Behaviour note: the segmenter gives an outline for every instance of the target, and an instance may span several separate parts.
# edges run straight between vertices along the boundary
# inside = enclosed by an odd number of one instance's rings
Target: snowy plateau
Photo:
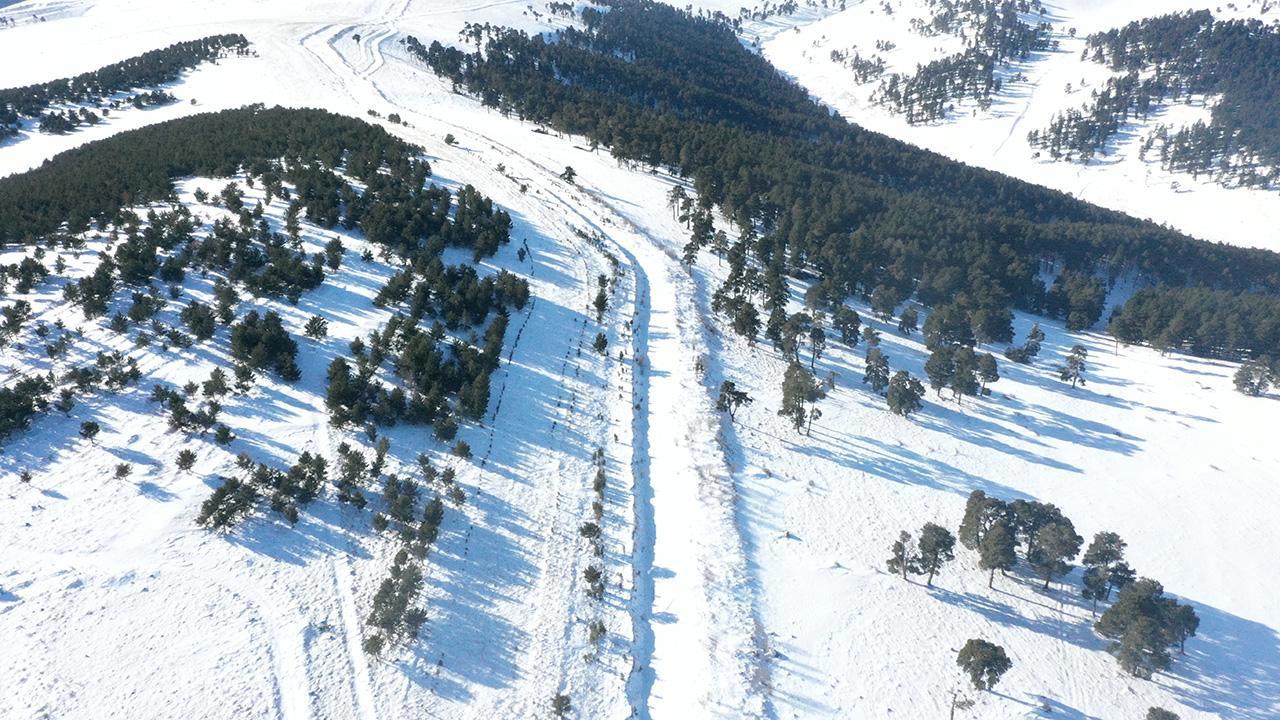
[[[149,396],[153,383],[181,387],[232,365],[227,332],[180,352],[141,346],[63,300],[63,285],[90,275],[111,238],[90,232],[83,249],[50,249],[66,270],[13,299],[31,303],[30,322],[0,353],[0,379],[57,371],[114,350],[136,358],[145,380],[117,394],[85,394],[68,412],[46,411],[0,443],[0,719],[219,718],[554,718],[559,696],[571,718],[1143,718],[1151,706],[1188,718],[1280,719],[1280,401],[1234,391],[1235,363],[1118,344],[1101,328],[1068,332],[1062,322],[1016,313],[1016,338],[1038,323],[1048,335],[1035,365],[1005,363],[989,397],[955,402],[928,391],[921,412],[900,418],[863,385],[864,349],[832,341],[814,365],[834,383],[807,435],[778,415],[787,358],[767,342],[746,343],[711,306],[728,269],[708,252],[692,267],[680,258],[689,233],[667,201],[681,177],[620,162],[587,141],[505,115],[454,89],[407,50],[406,37],[464,47],[467,22],[551,33],[578,21],[539,2],[488,0],[0,0],[0,88],[69,77],[171,44],[227,32],[246,35],[254,52],[201,65],[165,87],[179,102],[119,112],[78,132],[0,138],[0,177],[24,173],[66,150],[183,116],[251,105],[317,108],[365,120],[420,148],[441,188],[475,187],[512,216],[511,243],[475,263],[482,278],[509,271],[529,281],[530,302],[513,312],[483,418],[459,425],[467,459],[422,426],[334,427],[326,409],[326,367],[396,314],[373,300],[400,267],[355,231],[301,221],[299,240],[310,255],[341,239],[341,267],[296,302],[242,292],[243,308],[277,312],[298,342],[299,382],[268,373],[221,405],[231,444],[172,430]],[[1180,0],[1065,0],[1047,4],[1060,49],[1025,61],[988,110],[962,106],[942,121],[912,126],[875,103],[830,52],[893,38],[898,71],[956,50],[943,38],[914,37],[907,19],[927,10],[920,0],[852,1],[745,20],[739,34],[782,72],[854,124],[1216,242],[1280,251],[1280,197],[1274,189],[1229,188],[1167,172],[1138,158],[1129,132],[1110,155],[1086,165],[1035,159],[1026,132],[1081,102],[1105,70],[1079,58],[1084,35],[1145,17],[1202,6]],[[1123,672],[1097,632],[1078,568],[1046,588],[1023,566],[989,584],[974,552],[963,547],[929,586],[885,571],[892,540],[929,522],[956,529],[970,492],[1056,504],[1085,539],[1109,530],[1127,540],[1127,562],[1199,613],[1200,627],[1168,669],[1144,680]],[[304,452],[336,459],[343,444],[372,458],[386,438],[386,472],[416,478],[422,456],[456,473],[416,604],[426,616],[416,637],[370,654],[366,617],[402,543],[370,527],[383,490],[370,484],[368,509],[337,501],[327,489],[292,523],[264,506],[227,533],[201,528],[196,515],[221,478],[239,475],[237,455],[286,469]],[[895,367],[924,378],[925,342],[851,300]],[[955,656],[970,637],[1002,645],[1013,664],[994,691],[974,691]],[[229,178],[187,177],[176,192],[205,226],[235,215],[213,200]],[[284,228],[289,203],[238,175],[246,206],[261,202],[268,226]],[[68,359],[44,354],[37,326],[82,330]],[[1076,344],[1089,349],[1088,383],[1074,389],[1055,372]],[[716,407],[726,379],[754,398],[731,418]],[[213,304],[214,281],[188,272],[180,294]],[[705,0],[692,6],[738,18],[739,0]],[[20,263],[32,249],[0,245],[0,264]],[[325,337],[302,337],[311,316],[328,321]],[[791,281],[791,310],[803,309],[805,282]],[[1227,16],[1257,16],[1259,5],[1223,6]],[[600,278],[608,278],[609,305],[596,315]],[[158,319],[177,327],[179,303],[170,302]],[[586,570],[600,570],[603,594],[592,594]],[[189,471],[172,461],[184,449],[196,452]],[[446,261],[468,262],[471,254],[447,248]]]

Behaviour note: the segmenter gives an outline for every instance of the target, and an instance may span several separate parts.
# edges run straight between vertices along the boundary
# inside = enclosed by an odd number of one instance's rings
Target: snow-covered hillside
[[[292,529],[278,514],[258,514],[225,536],[196,525],[200,504],[239,454],[285,466],[304,451],[331,455],[342,441],[372,454],[374,439],[327,424],[324,373],[330,359],[391,315],[370,302],[396,266],[360,260],[360,235],[303,225],[310,252],[339,234],[347,248],[340,272],[297,304],[259,299],[245,304],[280,312],[301,346],[299,384],[263,377],[252,394],[227,401],[224,419],[238,438],[227,449],[171,432],[146,399],[151,383],[202,380],[227,356],[225,337],[185,353],[136,348],[60,301],[63,282],[91,271],[100,239],[29,296],[35,314],[23,340],[29,350],[0,349],[0,371],[48,369],[34,325],[85,326],[85,347],[133,353],[148,378],[141,387],[46,414],[2,444],[0,484],[0,718],[550,718],[553,696],[567,695],[575,718],[945,717],[956,691],[978,702],[960,718],[1137,718],[1157,704],[1188,718],[1268,718],[1280,715],[1280,606],[1273,578],[1280,450],[1270,439],[1280,404],[1232,392],[1230,364],[1113,346],[1107,338],[1041,320],[1049,336],[1035,366],[1004,364],[992,397],[958,404],[929,394],[922,412],[903,420],[862,386],[863,352],[833,340],[815,366],[837,382],[808,436],[777,415],[784,358],[765,344],[747,346],[709,310],[723,267],[707,252],[692,271],[679,258],[689,232],[667,208],[674,177],[620,165],[605,151],[500,114],[454,92],[403,49],[404,36],[455,43],[466,21],[548,31],[571,22],[536,3],[432,0],[116,2],[33,0],[0,6],[17,24],[0,28],[0,87],[60,78],[178,41],[224,32],[245,33],[258,53],[198,68],[169,89],[181,103],[124,113],[88,130],[0,142],[0,175],[27,171],[61,150],[174,117],[253,103],[322,108],[375,122],[424,149],[440,185],[474,185],[514,217],[513,242],[479,267],[483,275],[506,269],[529,279],[533,301],[513,317],[485,419],[460,430],[475,456],[457,460],[425,427],[389,427],[391,470],[412,475],[420,452],[457,471],[466,502],[448,505],[440,539],[426,563],[424,630],[415,641],[374,658],[361,649],[365,614],[398,546],[370,530],[371,514],[322,496]],[[969,491],[1056,503],[1086,536],[1108,529],[1126,538],[1132,565],[1196,608],[1202,624],[1171,672],[1143,682],[1121,672],[1094,632],[1076,572],[1046,592],[1018,573],[989,588],[972,552],[962,549],[929,590],[883,571],[891,540],[930,521],[955,528]],[[874,42],[857,17],[879,6],[869,2],[833,16],[811,11],[798,31],[776,17],[759,26],[766,56],[859,123],[1220,240],[1267,246],[1265,223],[1280,216],[1274,197],[1206,187],[1179,194],[1135,163],[1083,168],[1029,162],[1021,111],[1050,112],[1050,102],[997,107],[990,116],[914,128],[861,105],[828,57],[831,47]],[[1003,644],[1015,665],[993,694],[966,690],[954,653],[971,636]],[[1129,4],[1081,2],[1053,22],[1089,32],[1143,13]],[[880,332],[892,366],[922,376],[923,344],[856,308]],[[1027,69],[1046,91],[1077,71],[1078,48],[1065,50]],[[1089,347],[1088,385],[1073,390],[1053,372],[1073,343]],[[578,529],[593,517],[593,479],[605,468],[601,559]],[[715,409],[715,390],[728,378],[755,398],[733,421]],[[206,221],[226,211],[193,201],[195,188],[218,189],[227,181],[191,178],[180,187]],[[608,310],[596,323],[597,277],[617,274]],[[297,329],[316,313],[330,321],[326,340],[305,340]],[[604,566],[604,598],[588,598],[584,569]],[[171,459],[185,446],[200,447],[193,472],[178,471]],[[207,297],[210,282],[189,276],[184,296]],[[103,426],[93,443],[76,435],[86,419]],[[0,262],[12,263],[32,250],[5,246]],[[278,227],[286,208],[277,198],[265,214]],[[605,355],[590,348],[597,329],[609,340]],[[118,463],[132,464],[128,478],[111,477]],[[1017,317],[1020,338],[1034,319]]]
[[[1200,3],[1183,0],[1147,0],[1127,3],[1092,0],[1060,0],[1045,3],[1046,15],[1027,14],[1030,23],[1048,22],[1057,49],[1032,54],[1027,61],[1011,61],[996,70],[1005,83],[987,111],[970,102],[959,102],[945,120],[915,125],[871,99],[879,81],[858,82],[853,69],[832,58],[832,51],[884,59],[886,73],[912,73],[917,66],[964,50],[962,39],[947,33],[925,36],[912,28],[911,21],[932,19],[934,6],[924,0],[864,0],[821,8],[801,1],[798,12],[744,23],[743,39],[760,44],[764,56],[822,101],[856,123],[956,159],[1058,189],[1097,204],[1170,225],[1196,237],[1248,247],[1280,248],[1274,228],[1280,223],[1280,196],[1273,190],[1225,188],[1206,178],[1162,171],[1158,163],[1138,159],[1142,137],[1157,124],[1188,125],[1207,115],[1203,97],[1190,104],[1174,102],[1145,122],[1129,123],[1103,156],[1085,164],[1050,161],[1028,143],[1027,132],[1045,128],[1054,115],[1084,105],[1113,73],[1102,65],[1081,59],[1087,35],[1120,27],[1133,20],[1188,10],[1211,9],[1218,18],[1257,17],[1269,22],[1279,18],[1276,8],[1265,2]],[[695,5],[737,16],[730,3],[715,1]],[[889,41],[893,47],[877,46],[878,41]]]

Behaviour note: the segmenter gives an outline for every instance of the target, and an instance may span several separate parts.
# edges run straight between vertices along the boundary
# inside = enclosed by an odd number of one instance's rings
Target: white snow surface
[[[1036,366],[1004,364],[992,398],[957,405],[930,394],[922,414],[897,419],[861,383],[863,349],[832,342],[815,366],[838,379],[810,436],[797,435],[777,413],[784,360],[764,343],[749,347],[709,313],[709,296],[723,271],[708,253],[691,272],[677,260],[687,232],[666,208],[672,177],[621,166],[577,139],[539,131],[455,94],[401,50],[402,35],[453,42],[466,20],[546,30],[563,21],[526,2],[398,0],[121,2],[23,2],[0,9],[8,17],[47,16],[0,31],[0,85],[13,86],[77,73],[169,43],[219,32],[245,32],[259,54],[196,69],[171,89],[181,104],[120,114],[101,127],[64,136],[31,136],[0,146],[0,174],[24,171],[64,148],[179,115],[258,102],[405,118],[387,129],[424,147],[440,184],[472,183],[514,215],[513,243],[482,266],[528,276],[535,301],[513,317],[486,421],[461,429],[476,458],[457,462],[423,427],[392,427],[390,470],[409,475],[419,451],[457,469],[468,501],[447,507],[441,541],[426,562],[426,626],[417,641],[374,659],[360,649],[365,614],[397,544],[371,532],[369,514],[322,497],[293,529],[273,514],[256,514],[227,536],[196,527],[197,507],[240,452],[283,466],[304,450],[331,455],[340,441],[370,450],[366,436],[329,427],[323,405],[325,366],[389,316],[368,302],[395,267],[358,260],[364,241],[346,233],[343,270],[295,306],[264,300],[243,305],[278,310],[300,341],[303,380],[291,386],[265,376],[251,395],[228,400],[224,418],[239,437],[228,449],[171,432],[145,397],[151,382],[199,380],[227,360],[226,333],[188,351],[133,350],[147,375],[139,389],[83,399],[67,417],[51,412],[5,442],[0,477],[0,718],[549,718],[552,695],[566,693],[578,718],[945,717],[954,691],[977,702],[962,718],[1132,718],[1159,704],[1192,719],[1280,717],[1280,601],[1273,575],[1280,539],[1276,400],[1235,394],[1230,364],[1112,346],[1106,338],[1041,322],[1050,336]],[[1131,564],[1197,609],[1203,623],[1171,670],[1147,682],[1124,676],[1090,627],[1089,608],[1077,597],[1078,572],[1046,592],[1021,574],[998,579],[992,591],[967,550],[926,589],[882,570],[896,532],[933,521],[955,528],[969,490],[1057,503],[1085,536],[1111,529],[1127,539]],[[1002,168],[1061,188],[1068,172],[1087,197],[1196,230],[1182,206],[1217,207],[1217,225],[1246,224],[1259,235],[1275,206],[1207,185],[1179,195],[1074,167],[1012,164]],[[971,636],[1003,644],[1015,664],[993,694],[965,690],[954,653]],[[62,304],[58,279],[30,294],[37,320],[85,327],[86,347],[130,350],[123,339]],[[976,163],[995,119],[901,135]],[[772,35],[765,54],[808,84],[796,56],[837,20],[854,42],[848,13]],[[597,561],[577,529],[590,515],[593,450],[606,448],[605,557]],[[921,376],[922,344],[873,319],[893,367]],[[1090,347],[1088,385],[1071,391],[1052,371],[1074,342]],[[715,412],[712,391],[729,378],[756,398],[732,424]],[[598,275],[611,273],[610,254],[622,270],[601,328],[590,308]],[[1077,3],[1103,26],[1165,4]],[[601,561],[608,583],[602,603],[585,597],[582,569]],[[51,362],[10,348],[0,352],[0,374]],[[312,313],[330,319],[328,339],[308,341],[297,331]],[[170,460],[185,446],[199,451],[193,473],[178,473]],[[94,257],[67,255],[69,278],[91,271]],[[335,233],[307,225],[303,236],[313,252]],[[75,435],[88,418],[104,425],[94,444]],[[209,282],[188,277],[184,297],[207,297]],[[610,338],[607,358],[588,347],[599,329]],[[592,645],[587,624],[604,621],[608,636]],[[184,194],[226,181],[185,180]],[[118,462],[134,464],[129,479],[110,477]],[[557,177],[567,164],[578,171],[575,186]],[[515,249],[526,238],[533,255],[522,264]],[[285,208],[277,199],[267,214],[278,223]],[[6,247],[3,263],[27,251]]]

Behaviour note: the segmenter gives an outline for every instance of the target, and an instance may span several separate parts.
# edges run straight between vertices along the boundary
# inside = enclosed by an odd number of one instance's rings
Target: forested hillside
[[[39,120],[40,131],[58,133],[73,132],[78,126],[97,124],[114,109],[124,104],[138,108],[175,101],[172,96],[156,87],[177,80],[181,73],[230,53],[249,53],[249,41],[241,34],[224,34],[175,44],[76,76],[18,88],[0,89],[0,139],[17,134],[24,118]],[[127,97],[113,98],[114,95],[151,88]]]
[[[1054,118],[1049,127],[1031,132],[1030,142],[1054,159],[1083,160],[1106,153],[1108,144],[1127,122],[1148,119],[1168,103],[1197,101],[1210,105],[1210,119],[1184,127],[1159,123],[1143,137],[1143,157],[1157,159],[1164,169],[1211,177],[1228,185],[1271,187],[1280,175],[1280,132],[1275,119],[1280,113],[1280,27],[1257,20],[1217,20],[1209,9],[1145,19],[1089,37],[1085,57],[1118,72],[1085,108],[1068,110]]]
[[[589,137],[629,160],[672,167],[693,180],[699,203],[717,206],[743,230],[746,248],[767,286],[777,286],[779,274],[818,274],[820,295],[832,301],[849,295],[869,297],[879,288],[899,301],[914,296],[927,305],[956,301],[969,315],[1007,317],[1011,307],[1072,319],[1071,327],[1087,327],[1102,319],[1100,296],[1109,280],[1130,274],[1149,284],[1208,287],[1234,292],[1280,292],[1280,255],[1205,243],[997,174],[969,168],[850,125],[813,102],[763,60],[743,48],[728,25],[643,0],[621,0],[604,12],[584,10],[585,30],[566,29],[552,42],[516,31],[487,27],[470,31],[484,44],[471,54],[435,43],[426,47],[409,38],[410,48],[440,73],[479,95],[486,104]],[[1235,335],[1238,345],[1207,348],[1213,354],[1263,353],[1277,350],[1260,338]],[[1164,333],[1174,347],[1191,346],[1190,338],[1171,328],[1144,325],[1139,341]],[[996,320],[982,334],[1002,342],[1011,338],[1007,320]],[[749,281],[726,289],[728,295],[748,297],[757,291]],[[1212,316],[1230,322],[1235,305],[1222,305]],[[1042,278],[1045,269],[1064,270],[1050,288]]]

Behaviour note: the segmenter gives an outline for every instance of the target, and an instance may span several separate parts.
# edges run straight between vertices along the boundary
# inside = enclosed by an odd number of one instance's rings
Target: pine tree
[[[991,383],[997,382],[1000,378],[997,361],[993,355],[989,353],[984,353],[977,358],[977,373],[978,377],[981,382],[981,394],[986,395],[988,394],[987,386]]]
[[[751,404],[753,400],[746,392],[738,389],[733,381],[725,380],[721,384],[716,406],[719,411],[728,413],[733,423],[737,410],[742,406]]]
[[[1273,376],[1268,363],[1261,360],[1250,360],[1241,365],[1234,375],[1233,379],[1235,387],[1241,393],[1255,397],[1263,395],[1271,385]]]
[[[899,332],[905,335],[910,335],[918,329],[918,311],[913,307],[908,307],[902,313],[899,320],[898,327]]]
[[[1144,720],[1180,720],[1180,716],[1168,710],[1152,706],[1148,710]]]
[[[977,359],[972,349],[968,347],[962,347],[954,352],[951,372],[948,382],[948,387],[952,390],[954,398],[959,401],[965,396],[976,395],[979,390],[979,385],[977,377]]]
[[[958,531],[958,538],[961,544],[972,550],[977,550],[989,529],[997,523],[1007,521],[1009,514],[1008,504],[996,498],[989,497],[981,490],[973,490],[967,500],[963,519]]]
[[[81,437],[90,441],[93,442],[101,430],[99,423],[92,421],[83,421],[79,433]]]
[[[949,346],[944,345],[936,348],[931,354],[925,364],[924,369],[931,388],[941,395],[941,390],[949,386],[954,372],[954,350]]]
[[[840,334],[841,341],[848,346],[852,347],[857,345],[860,335],[861,322],[860,317],[856,311],[846,305],[842,305],[834,312],[833,324]]]
[[[197,458],[195,453],[189,449],[184,449],[178,453],[175,464],[178,469],[184,471],[190,471],[194,465]]]
[[[958,653],[957,664],[968,674],[975,689],[982,690],[991,690],[1005,673],[1012,667],[1012,663],[1002,647],[980,639],[969,639]]]
[[[891,546],[891,556],[886,562],[886,566],[889,572],[901,575],[902,579],[906,581],[908,573],[919,574],[919,567],[916,560],[916,555],[912,549],[912,541],[910,533],[901,530],[899,537]]]
[[[893,375],[889,383],[887,391],[887,402],[891,412],[906,417],[921,409],[924,390],[923,385],[906,371],[899,371]]]
[[[878,347],[868,347],[863,382],[871,385],[873,391],[879,394],[890,384],[890,370],[887,358]]]
[[[946,528],[933,523],[926,523],[921,530],[918,545],[917,563],[921,572],[927,574],[926,586],[931,587],[932,579],[945,563],[954,559],[954,552],[955,538]]]
[[[1112,578],[1113,572],[1117,573],[1115,580],[1124,582],[1128,566],[1123,563],[1125,549],[1127,545],[1116,533],[1103,531],[1095,535],[1081,560],[1082,564],[1086,567],[1084,597],[1093,600],[1094,609],[1098,600],[1109,600],[1112,587]]]
[[[999,520],[984,533],[978,547],[979,553],[979,568],[989,571],[989,577],[988,588],[993,587],[994,573],[997,569],[1004,573],[1011,569],[1016,563],[1015,541],[1013,533],[1006,520]]]
[[[1099,566],[1090,566],[1085,569],[1082,579],[1081,595],[1092,602],[1091,613],[1096,614],[1097,602],[1106,598],[1109,588],[1106,569]]]
[[[1081,345],[1077,344],[1071,350],[1063,366],[1058,369],[1059,376],[1062,381],[1071,381],[1073,389],[1079,384],[1085,384],[1084,374],[1086,369],[1085,361],[1089,351]]]
[[[1028,562],[1036,572],[1044,578],[1044,588],[1048,589],[1051,580],[1066,574],[1072,566],[1067,562],[1078,555],[1083,538],[1076,533],[1069,520],[1064,519],[1050,523],[1041,528],[1037,534],[1028,554]]]
[[[778,411],[779,415],[786,417],[790,420],[794,428],[798,431],[804,428],[808,415],[806,406],[810,401],[810,397],[814,392],[815,382],[810,372],[797,362],[792,361],[785,372],[782,386],[783,394],[781,407]]]

